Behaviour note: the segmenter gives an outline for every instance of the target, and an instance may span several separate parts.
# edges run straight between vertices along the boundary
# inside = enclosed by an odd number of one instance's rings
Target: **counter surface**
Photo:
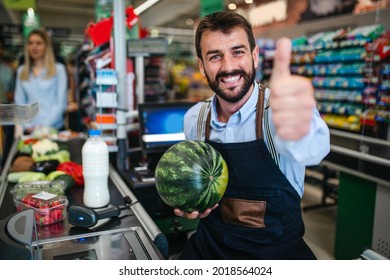
[[[109,184],[110,200],[110,204],[120,206],[125,205],[125,201],[124,197],[129,195],[132,203],[132,207],[122,210],[119,217],[101,220],[92,228],[81,228],[70,225],[67,219],[62,222],[55,223],[47,226],[37,226],[38,238],[41,242],[48,242],[51,240],[65,240],[71,238],[72,236],[95,235],[106,232],[120,232],[126,229],[135,228],[137,233],[141,228],[147,237],[149,244],[155,251],[155,255],[162,259],[161,254],[153,242],[156,237],[156,233],[150,236],[150,230],[145,229],[145,225],[155,230],[156,227],[138,202],[135,196],[131,195],[130,190],[126,189],[125,192],[118,187],[118,178],[116,177],[116,182],[113,181],[113,173],[115,173],[111,165],[110,170]],[[0,197],[0,220],[4,220],[9,216],[16,212],[12,192],[14,184],[6,182],[6,178],[5,174],[8,174],[8,170],[3,170],[3,180],[1,186],[0,193],[3,193]],[[60,145],[66,145],[71,154],[71,160],[75,162],[81,163],[81,149],[84,139],[74,139]],[[66,194],[69,201],[69,205],[78,204],[82,204],[83,188],[75,186]],[[14,144],[12,150],[9,154],[10,158],[6,161],[10,163],[16,154],[16,145]],[[139,219],[143,217],[147,217],[144,221]],[[2,231],[6,229],[1,228]]]

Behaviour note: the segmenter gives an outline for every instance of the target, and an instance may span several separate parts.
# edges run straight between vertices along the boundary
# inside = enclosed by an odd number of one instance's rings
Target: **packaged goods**
[[[55,223],[63,221],[67,215],[66,209],[68,204],[67,197],[43,191],[36,193],[26,193],[21,199],[18,195],[14,199],[14,201],[17,211],[22,211],[26,209],[33,209],[36,223],[41,226],[49,225]]]

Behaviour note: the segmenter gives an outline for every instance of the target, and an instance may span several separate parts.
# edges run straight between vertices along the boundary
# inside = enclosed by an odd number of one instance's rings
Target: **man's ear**
[[[203,62],[200,58],[197,57],[197,60],[200,72],[202,75],[203,76],[205,76],[205,74]]]
[[[259,61],[259,47],[260,46],[256,45],[252,52],[252,55],[255,69],[257,69]]]

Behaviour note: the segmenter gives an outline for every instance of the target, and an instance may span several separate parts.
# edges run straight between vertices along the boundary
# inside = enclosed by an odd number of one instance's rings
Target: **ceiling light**
[[[139,15],[146,10],[159,1],[160,0],[149,0],[145,2],[136,8],[134,10],[135,14]]]
[[[150,29],[150,36],[153,37],[158,37],[159,35],[159,30],[155,28],[151,28],[153,29]]]
[[[232,3],[231,2],[228,6],[229,10],[235,10],[237,8],[236,4]]]
[[[248,4],[252,4],[253,2],[253,0],[245,0],[245,3]]]
[[[34,13],[35,15],[34,10],[34,9],[30,7],[30,8],[27,9],[28,18],[29,17],[34,17]]]
[[[185,19],[187,20],[185,21],[187,25],[192,26],[194,24],[194,20],[190,18],[187,18],[189,19]]]

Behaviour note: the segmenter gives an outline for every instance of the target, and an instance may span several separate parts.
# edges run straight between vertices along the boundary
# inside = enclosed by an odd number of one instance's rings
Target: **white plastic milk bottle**
[[[82,159],[83,173],[85,185],[84,184],[83,203],[87,206],[93,208],[98,208],[103,207],[109,204],[110,198],[108,186],[109,166],[109,153],[107,145],[101,137],[101,130],[89,130],[89,137],[82,147]]]

